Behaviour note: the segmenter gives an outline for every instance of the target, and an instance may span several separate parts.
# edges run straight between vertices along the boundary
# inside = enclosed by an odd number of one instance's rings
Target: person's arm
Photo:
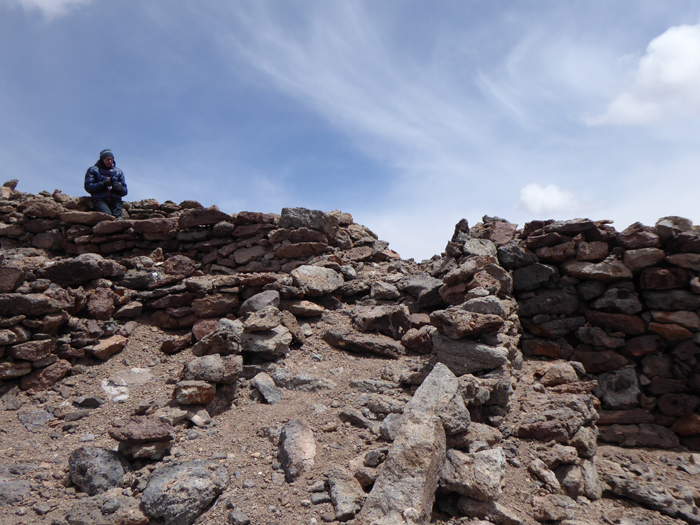
[[[92,167],[87,170],[85,177],[84,186],[85,191],[91,194],[97,193],[105,189],[107,185],[107,181],[100,181],[99,172]]]
[[[118,196],[122,197],[127,196],[128,190],[124,175],[121,170],[117,169],[111,180],[112,182],[112,189]]]

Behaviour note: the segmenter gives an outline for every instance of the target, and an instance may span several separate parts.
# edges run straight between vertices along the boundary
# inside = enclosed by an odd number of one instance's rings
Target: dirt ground
[[[423,362],[426,356],[409,356],[396,360],[347,353],[328,346],[319,336],[320,329],[310,322],[316,334],[275,365],[293,373],[301,371],[336,383],[336,388],[312,393],[284,390],[281,402],[271,406],[261,401],[246,380],[240,382],[232,408],[216,417],[208,428],[178,426],[169,461],[212,458],[227,468],[231,481],[228,488],[196,524],[210,525],[227,523],[231,505],[248,515],[252,524],[321,524],[333,514],[331,502],[311,504],[309,486],[325,480],[324,474],[334,465],[347,466],[349,460],[374,448],[388,445],[371,432],[339,421],[338,414],[344,408],[355,407],[360,392],[350,386],[351,379],[389,379],[403,368]],[[31,489],[21,502],[0,507],[0,524],[49,524],[60,519],[83,496],[68,480],[68,457],[72,451],[84,445],[115,449],[118,443],[107,434],[113,420],[131,416],[139,404],[150,399],[158,406],[168,405],[183,363],[192,358],[190,349],[170,357],[159,352],[159,343],[167,334],[145,322],[134,330],[125,349],[105,362],[86,361],[49,391],[34,394],[7,392],[2,397],[6,409],[0,412],[0,465],[29,465],[33,467],[19,478],[29,480]],[[601,445],[597,457],[639,466],[670,488],[681,484],[700,496],[700,478],[681,469],[689,463],[690,452],[684,449],[672,450],[626,449]],[[274,440],[283,424],[297,416],[306,419],[313,429],[317,448],[315,466],[290,485],[283,481]],[[577,500],[576,519],[593,524],[654,525],[686,523],[606,494],[600,501]],[[524,468],[509,464],[501,501],[525,516],[532,516],[531,497],[543,489]],[[54,412],[75,410],[71,401],[80,396],[101,396],[106,402],[81,419],[69,423],[56,417],[30,433],[18,416],[39,408],[52,408]],[[148,380],[143,384],[129,387],[129,397],[124,402],[112,402],[101,384],[134,368],[148,371]],[[132,475],[133,485],[123,493],[138,495],[154,465],[136,461]],[[503,443],[517,450],[517,457],[523,465],[537,444],[508,436]],[[440,512],[437,505],[432,522],[442,524],[471,524],[470,518],[455,518]],[[406,401],[412,392],[397,390],[390,394]],[[531,373],[528,362],[515,378]],[[516,382],[515,395],[520,393]]]

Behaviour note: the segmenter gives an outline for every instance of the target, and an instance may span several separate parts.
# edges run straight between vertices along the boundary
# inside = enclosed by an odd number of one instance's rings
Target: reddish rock
[[[215,318],[211,319],[201,319],[194,323],[192,327],[192,333],[196,339],[198,341],[217,330],[219,322],[219,320]]]
[[[654,396],[661,396],[665,394],[669,394],[674,393],[678,394],[687,393],[688,389],[684,382],[674,379],[659,377],[657,378],[653,378],[651,382],[647,387],[647,392]]]
[[[620,233],[618,236],[618,243],[623,247],[627,249],[652,248],[661,248],[661,242],[659,236],[652,232],[650,227],[645,226],[638,222],[631,225]]]
[[[561,339],[525,339],[521,340],[522,349],[525,356],[541,356],[554,359],[561,358],[566,359],[574,353],[574,348],[563,338]]]
[[[420,353],[430,353],[432,350],[432,344],[430,334],[426,327],[420,328],[422,329],[411,328],[401,337],[401,342],[404,347],[410,350]]]
[[[133,221],[125,219],[117,221],[104,221],[97,224],[93,226],[92,231],[95,235],[104,236],[109,235],[129,229],[133,226]]]
[[[111,318],[115,310],[114,299],[115,301],[115,293],[109,288],[97,288],[91,293],[87,306],[88,314],[91,318],[101,320],[107,320]]]
[[[430,318],[429,314],[425,313],[412,313],[409,317],[412,329],[413,328],[419,329],[424,326],[430,325]]]
[[[116,335],[100,341],[89,350],[92,355],[102,360],[106,360],[111,356],[121,351],[127,344],[127,338],[120,335]]]
[[[51,339],[45,339],[47,340],[35,341],[31,341],[11,346],[7,351],[8,355],[15,359],[19,359],[27,361],[36,361],[49,355],[52,351],[55,345]]]
[[[643,320],[637,316],[623,314],[602,312],[593,310],[587,310],[585,314],[588,321],[593,325],[612,329],[614,331],[622,332],[628,335],[643,335],[646,331],[646,327]]]
[[[573,259],[577,253],[575,241],[570,241],[551,247],[542,247],[535,250],[535,252],[541,262],[564,262]]]
[[[239,305],[239,299],[238,295],[228,294],[217,294],[213,295],[209,295],[203,298],[192,301],[192,307],[197,315],[201,318],[206,318],[223,317],[236,311]]]
[[[453,339],[460,339],[464,337],[473,336],[483,333],[496,333],[503,325],[504,321],[500,316],[489,314],[483,314],[468,312],[458,307],[451,307],[447,309],[435,311],[430,314],[431,323],[442,333]]]
[[[167,339],[162,342],[160,347],[161,351],[167,354],[174,354],[179,352],[192,345],[193,343],[193,334],[189,333],[178,337],[172,337]]]
[[[694,332],[700,331],[700,315],[694,312],[688,311],[676,311],[672,312],[656,311],[651,311],[654,321],[661,323],[668,323],[680,325]]]
[[[189,328],[200,318],[195,314],[189,314],[182,317],[174,317],[162,310],[154,312],[149,319],[157,326],[161,328],[167,328],[171,329],[180,328]]]
[[[658,399],[657,404],[658,409],[663,413],[670,416],[677,417],[687,416],[693,413],[700,405],[700,397],[684,394],[677,394],[669,393],[663,395]]]
[[[65,211],[62,205],[52,199],[42,198],[34,198],[26,201],[19,206],[18,207],[18,211],[29,217],[42,218],[57,218]]]
[[[604,260],[608,254],[609,248],[607,242],[597,241],[589,242],[580,242],[578,245],[576,255],[576,259],[582,261],[596,262]]]
[[[270,213],[252,212],[246,211],[242,211],[237,213],[233,221],[233,225],[262,223],[269,224],[274,224],[279,219],[279,215]]]
[[[154,219],[136,220],[132,222],[132,229],[136,232],[144,234],[148,234],[167,233],[172,232],[178,229],[178,218],[152,218]]]
[[[35,371],[30,374],[23,377],[20,382],[20,388],[23,390],[32,390],[39,391],[48,389],[68,374],[73,367],[67,360],[60,360],[45,368]]]
[[[597,374],[623,368],[629,364],[628,359],[614,351],[610,350],[599,352],[586,350],[583,348],[591,348],[583,345],[576,350],[569,360],[581,362],[587,372]]]
[[[117,421],[113,423],[113,428],[108,431],[110,437],[120,442],[135,444],[145,443],[155,441],[170,441],[174,438],[175,432],[173,427],[169,424],[155,417],[141,416],[133,416],[127,421]]]
[[[693,338],[693,333],[681,326],[676,324],[668,324],[652,322],[649,325],[649,331],[659,335],[670,341],[681,341]]]
[[[525,241],[526,247],[530,250],[535,250],[539,248],[553,246],[564,243],[571,240],[571,237],[554,232],[549,233],[538,235],[532,235],[527,237]]]
[[[646,410],[639,408],[628,410],[618,410],[614,411],[602,410],[598,410],[599,418],[596,425],[607,425],[620,424],[625,425],[643,423],[654,423],[654,416]]]
[[[0,269],[0,293],[5,293],[12,292],[24,282],[24,272],[17,268],[2,266]]]
[[[491,231],[488,238],[495,244],[498,246],[505,244],[513,240],[517,229],[517,224],[513,224],[505,221],[497,221],[491,224]]]
[[[214,386],[204,381],[182,381],[177,383],[173,393],[173,397],[178,404],[205,404],[209,402],[214,398],[216,390]]]
[[[676,433],[683,436],[688,436],[700,434],[700,414],[695,412],[683,416],[670,428]]]
[[[657,335],[646,335],[630,339],[625,343],[624,352],[629,355],[636,357],[640,357],[657,351],[662,351],[666,345],[662,338]]]
[[[168,258],[163,264],[163,270],[168,274],[184,278],[195,272],[196,266],[192,259],[183,255],[175,255]]]
[[[68,211],[60,214],[60,219],[63,223],[74,224],[94,225],[100,222],[107,220],[115,221],[115,218],[111,215],[94,211],[92,212]]]
[[[641,289],[662,290],[685,288],[689,281],[688,273],[685,269],[676,267],[667,268],[651,267],[643,270],[640,280]]]

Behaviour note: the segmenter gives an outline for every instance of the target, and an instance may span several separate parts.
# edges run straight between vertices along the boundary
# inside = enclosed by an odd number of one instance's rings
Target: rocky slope
[[[605,221],[531,222],[521,230],[506,221],[487,217],[472,229],[462,220],[442,256],[420,263],[403,260],[369,230],[344,213],[285,208],[280,215],[246,212],[230,215],[194,203],[127,202],[123,221],[90,210],[89,200],[56,193],[24,194],[10,181],[0,194],[0,517],[3,523],[208,524],[374,523],[378,524],[477,523],[647,524],[700,523],[698,478],[700,456],[693,453],[697,409],[695,380],[697,271],[692,265],[698,233],[690,222],[671,217],[653,227],[617,233]],[[644,303],[637,311],[622,314],[623,291]],[[650,303],[648,290],[671,301],[662,310]],[[640,336],[654,343],[653,349],[635,353]],[[626,448],[598,442],[600,417],[607,418],[602,438]],[[624,364],[602,370],[599,363],[622,359]],[[665,290],[681,291],[683,301],[673,301]],[[615,294],[610,305],[594,303]]]

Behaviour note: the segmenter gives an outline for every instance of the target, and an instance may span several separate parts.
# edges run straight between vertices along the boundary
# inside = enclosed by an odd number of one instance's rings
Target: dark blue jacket
[[[117,201],[127,195],[128,191],[123,172],[118,168],[108,169],[100,159],[95,165],[88,168],[85,176],[84,189],[95,199]],[[117,183],[122,188],[116,188],[113,183]]]

